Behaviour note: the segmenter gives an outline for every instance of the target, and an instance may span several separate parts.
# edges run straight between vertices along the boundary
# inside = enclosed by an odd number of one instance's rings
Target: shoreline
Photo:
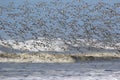
[[[79,54],[66,54],[68,53],[64,54],[60,54],[59,52],[59,54],[43,53],[33,53],[29,54],[29,53],[16,54],[12,53],[13,54],[9,53],[0,53],[0,62],[8,62],[23,63],[74,63],[82,61],[84,62],[85,61],[104,61],[109,60],[107,61],[112,60],[120,60],[120,54],[110,53],[105,53],[107,54],[103,53],[90,53],[88,54],[89,53],[85,54],[86,53],[82,54],[81,53]]]

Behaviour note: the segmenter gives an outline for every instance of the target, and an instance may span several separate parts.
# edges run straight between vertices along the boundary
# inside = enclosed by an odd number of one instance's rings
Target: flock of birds
[[[95,37],[101,40],[105,37],[105,40],[111,39],[114,43],[115,40],[117,43],[116,47],[120,48],[120,44],[119,46],[120,40],[120,34],[119,29],[120,31],[119,23],[115,23],[119,21],[120,20],[116,17],[120,17],[120,14],[112,9],[112,7],[116,8],[117,9],[120,7],[119,4],[114,5],[116,6],[111,6],[102,2],[97,3],[94,7],[84,2],[83,3],[74,1],[75,2],[66,2],[68,3],[60,2],[54,2],[54,1],[50,3],[42,2],[36,3],[38,4],[33,4],[26,1],[26,2],[16,7],[15,6],[14,2],[10,2],[7,6],[0,6],[0,45],[3,46],[9,47],[13,49],[17,49],[22,50],[24,47],[24,50],[31,51],[52,51],[56,50],[61,51],[67,50],[68,44],[64,44],[67,42],[71,44],[69,45],[76,44],[81,45],[89,43],[90,42],[83,42],[79,43],[80,41],[76,39],[82,38],[83,39],[91,39],[89,41]],[[107,20],[103,18],[104,16],[100,16],[103,12],[105,16],[111,17],[110,20],[114,19],[116,21],[110,22],[104,23],[103,26],[104,26],[108,25],[110,27],[103,28],[95,24],[98,24],[94,21],[98,19],[100,19]],[[90,15],[97,11],[102,13],[99,15],[100,14]],[[100,33],[100,29],[105,32]],[[111,35],[111,31],[116,31],[114,32]],[[112,11],[111,14],[107,14],[111,11]],[[112,28],[109,25],[113,25]],[[89,15],[88,11],[89,12],[91,13]],[[97,17],[95,19],[94,15],[95,16]],[[91,44],[94,45],[94,42]],[[108,16],[111,15],[113,16]]]

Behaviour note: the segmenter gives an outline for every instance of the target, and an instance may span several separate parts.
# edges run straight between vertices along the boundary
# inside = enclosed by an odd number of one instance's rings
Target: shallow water
[[[69,64],[64,63],[58,64],[60,63],[0,63],[0,80],[120,80],[120,61],[91,61],[93,62],[88,62],[72,63],[67,63]]]

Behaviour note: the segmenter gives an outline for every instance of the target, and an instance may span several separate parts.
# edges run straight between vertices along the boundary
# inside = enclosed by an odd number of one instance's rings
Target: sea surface
[[[0,80],[120,80],[120,61],[118,60],[114,61],[91,61],[75,63],[0,63]]]

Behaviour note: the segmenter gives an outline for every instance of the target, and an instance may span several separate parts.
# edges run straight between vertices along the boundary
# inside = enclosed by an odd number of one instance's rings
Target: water
[[[0,80],[120,80],[120,62],[118,61],[91,61],[93,62],[88,62],[72,63],[67,63],[69,64],[61,63],[63,64],[55,63],[24,63],[0,63]]]

